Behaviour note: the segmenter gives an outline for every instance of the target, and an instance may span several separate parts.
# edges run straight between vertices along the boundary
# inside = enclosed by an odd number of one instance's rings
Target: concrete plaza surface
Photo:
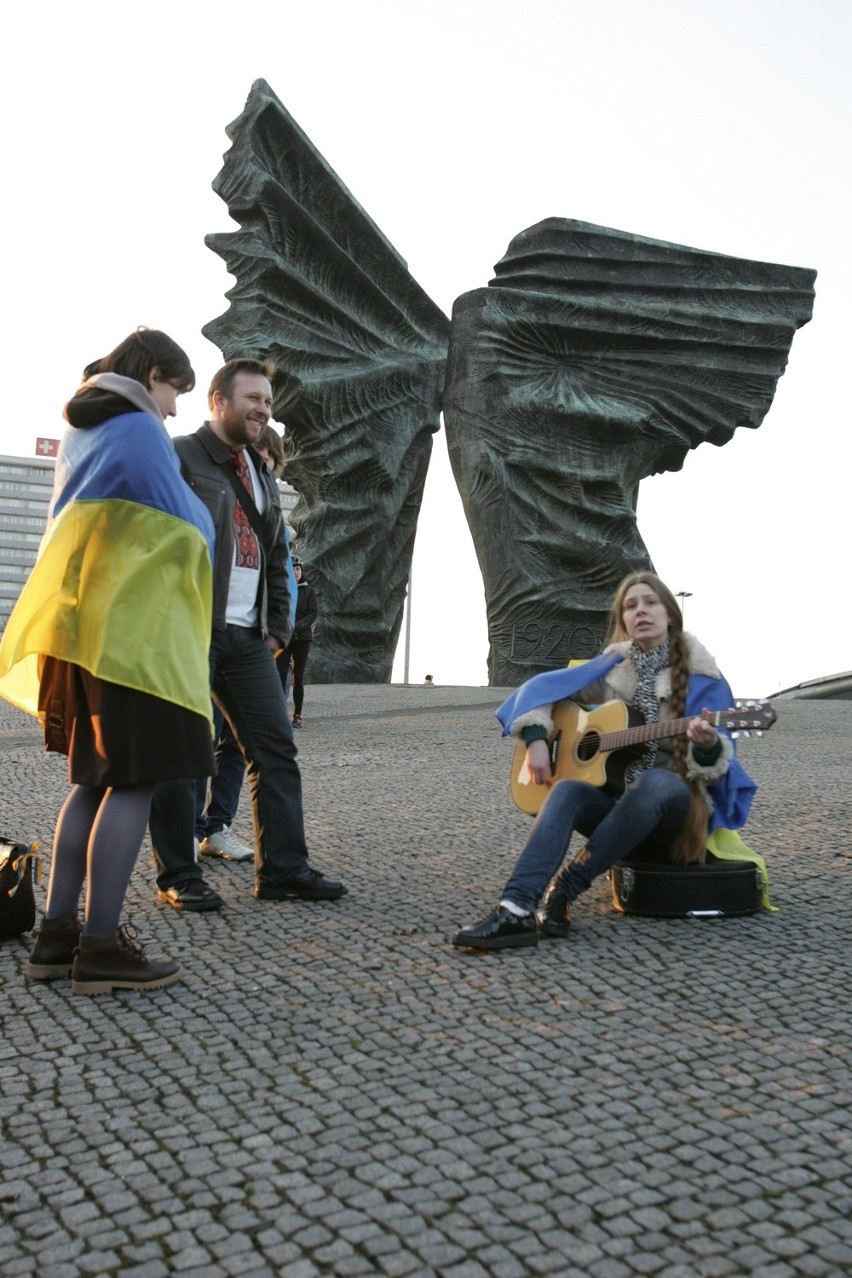
[[[509,755],[491,712],[503,695],[492,688],[308,687],[299,745],[312,859],[346,881],[351,894],[336,904],[258,903],[250,897],[251,866],[211,863],[206,876],[228,899],[222,914],[181,916],[155,903],[149,849],[143,851],[128,896],[129,909],[148,951],[180,958],[184,982],[150,994],[74,997],[67,982],[27,985],[22,974],[31,938],[2,944],[0,1274],[77,1275],[360,1275],[524,1278],[528,1275],[589,1275],[595,1278],[832,1275],[852,1273],[852,976],[849,782],[852,702],[779,701],[779,721],[766,738],[741,742],[741,756],[762,786],[746,836],[768,858],[777,913],[740,919],[658,921],[617,916],[602,881],[577,905],[571,937],[529,950],[486,955],[455,951],[449,937],[491,905],[529,824],[506,797]],[[36,725],[5,706],[0,711],[1,831],[48,844],[65,787],[64,761],[43,755]],[[236,831],[251,835],[244,803]]]

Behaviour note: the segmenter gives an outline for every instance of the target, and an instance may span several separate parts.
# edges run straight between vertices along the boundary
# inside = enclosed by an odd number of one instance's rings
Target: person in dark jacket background
[[[294,709],[292,723],[294,727],[301,727],[304,698],[304,673],[313,636],[313,630],[318,614],[317,595],[305,578],[301,557],[293,555],[292,564],[297,583],[297,602],[295,622],[292,638],[282,654],[278,658],[279,672],[284,683],[291,659]]]

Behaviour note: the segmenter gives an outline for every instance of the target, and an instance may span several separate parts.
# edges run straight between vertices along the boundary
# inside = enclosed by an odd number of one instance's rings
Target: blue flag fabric
[[[214,531],[210,514],[183,479],[173,445],[164,428],[148,412],[132,411],[113,418],[99,427],[88,429],[68,428],[62,441],[56,464],[54,492],[48,519],[56,519],[73,501],[129,501],[183,520],[200,532],[207,543],[211,561],[214,549]]]
[[[557,701],[575,696],[581,690],[607,675],[618,664],[624,659],[623,654],[609,652],[580,665],[545,672],[528,680],[512,693],[494,713],[503,727],[503,737],[510,733],[512,723],[521,716],[537,708],[551,705]]]
[[[723,828],[734,830],[745,825],[757,787],[734,754],[727,771],[722,777],[707,786],[713,804],[709,825],[710,832]],[[698,716],[705,707],[711,711],[723,711],[734,707],[736,703],[731,689],[725,679],[693,674],[688,680],[685,713],[688,717]]]

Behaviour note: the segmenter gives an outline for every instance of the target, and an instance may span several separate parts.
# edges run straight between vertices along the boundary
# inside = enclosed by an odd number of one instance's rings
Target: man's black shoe
[[[292,899],[315,900],[335,900],[347,894],[347,889],[342,882],[330,880],[319,871],[307,865],[297,873],[284,876],[259,880],[253,890],[254,897],[259,900],[281,900]]]
[[[535,917],[532,913],[523,915],[516,915],[502,905],[471,927],[458,932],[453,939],[453,944],[462,947],[485,950],[537,946],[538,936]]]
[[[549,887],[536,914],[536,920],[539,934],[543,939],[562,938],[567,937],[570,931],[571,911],[571,903],[564,892],[556,887]]]
[[[224,904],[223,898],[200,877],[180,882],[157,892],[157,899],[160,903],[167,904],[177,911],[194,912],[203,912],[220,910]]]

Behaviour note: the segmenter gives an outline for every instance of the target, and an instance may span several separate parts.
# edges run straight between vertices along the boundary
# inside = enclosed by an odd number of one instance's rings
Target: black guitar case
[[[664,918],[736,916],[752,915],[760,910],[762,885],[759,872],[753,863],[712,860],[705,864],[685,866],[624,861],[617,863],[610,872],[613,907],[622,914]]]

